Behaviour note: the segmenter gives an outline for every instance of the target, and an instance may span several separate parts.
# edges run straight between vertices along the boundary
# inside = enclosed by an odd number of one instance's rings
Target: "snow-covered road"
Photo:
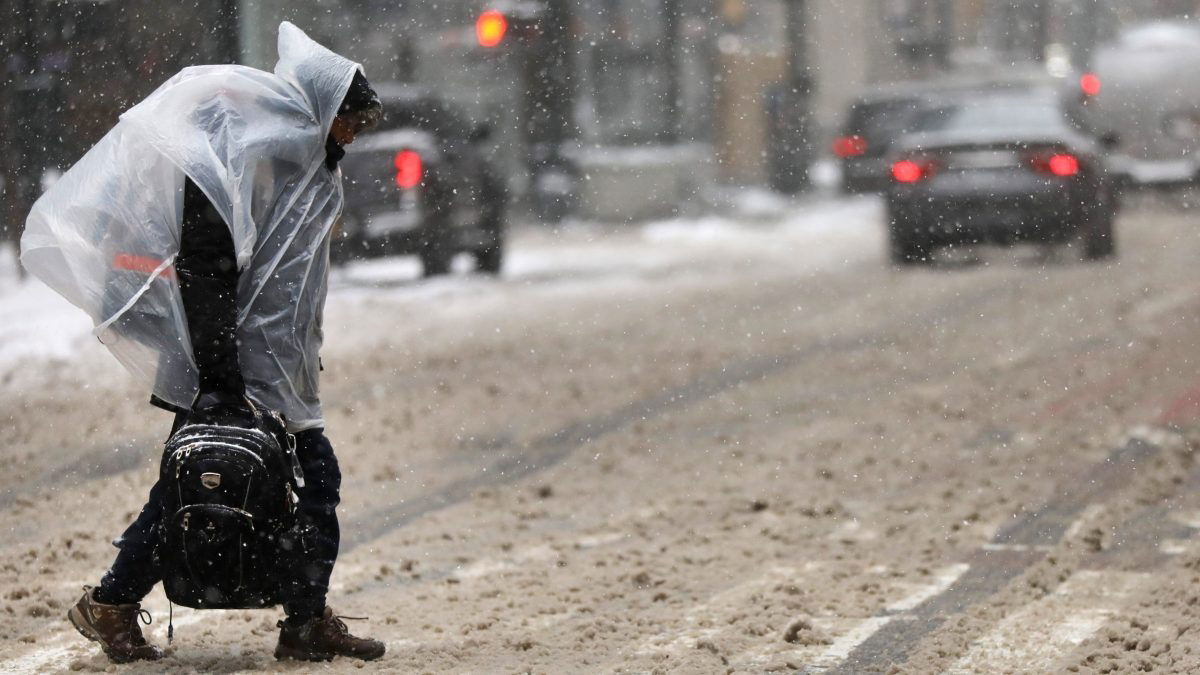
[[[619,228],[573,225],[554,232],[523,228],[515,235],[509,269],[499,281],[464,275],[422,283],[408,260],[361,263],[336,273],[328,307],[324,386],[329,427],[343,470],[342,545],[332,601],[341,612],[372,617],[352,627],[385,638],[391,650],[378,667],[389,672],[993,672],[1194,671],[1200,664],[1193,576],[1200,553],[1200,474],[1194,470],[1192,425],[1200,416],[1200,377],[1194,371],[1200,286],[1193,269],[1200,245],[1189,213],[1146,204],[1121,219],[1119,261],[1092,265],[1028,250],[955,256],[929,269],[898,271],[883,264],[883,223],[876,199],[803,202],[757,218],[716,218]],[[0,417],[6,425],[8,469],[0,475],[0,583],[8,610],[0,614],[0,668],[19,673],[104,669],[108,664],[61,619],[81,583],[93,583],[112,555],[106,542],[136,510],[157,469],[154,447],[167,429],[69,308],[10,276],[0,283]],[[272,660],[274,612],[182,612],[175,644],[166,662],[125,671],[304,671]],[[166,601],[158,591],[147,600],[160,642]],[[334,662],[328,671],[356,670],[354,663]]]

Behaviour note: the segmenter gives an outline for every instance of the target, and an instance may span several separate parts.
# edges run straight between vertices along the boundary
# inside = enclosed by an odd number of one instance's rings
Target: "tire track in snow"
[[[51,469],[42,477],[36,480],[27,480],[0,493],[0,509],[6,509],[22,498],[32,495],[49,485],[60,484],[69,485],[69,478],[82,476],[90,480],[118,475],[134,469],[148,461],[158,462],[157,455],[145,451],[146,447],[162,446],[162,439],[146,437],[95,445],[76,454],[77,459]]]
[[[615,410],[571,424],[530,441],[524,453],[507,456],[485,467],[477,474],[451,483],[433,493],[377,508],[346,521],[343,527],[342,551],[347,552],[388,534],[424,515],[466,501],[477,489],[511,484],[560,464],[577,449],[597,439],[623,430],[639,422],[681,409],[742,385],[764,380],[816,357],[852,352],[893,343],[892,327],[882,327],[858,335],[824,340],[789,351],[730,363],[657,395],[636,400]],[[964,312],[977,310],[984,305],[1005,299],[1010,295],[993,288],[975,288],[969,293],[956,294],[954,298],[931,310],[911,318],[906,324],[926,329],[930,325],[944,322]]]

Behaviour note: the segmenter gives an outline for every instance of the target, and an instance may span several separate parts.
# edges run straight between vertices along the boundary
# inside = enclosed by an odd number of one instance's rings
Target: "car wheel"
[[[889,230],[889,258],[894,265],[909,266],[920,264],[927,264],[931,262],[931,247],[926,239],[914,232],[914,228],[903,220],[893,216],[891,220],[892,224]]]
[[[444,275],[449,273],[454,252],[444,227],[435,226],[428,228],[422,239],[418,253],[422,264],[424,277],[431,277]]]
[[[1108,207],[1089,215],[1083,232],[1083,256],[1085,260],[1099,260],[1109,258],[1115,255],[1116,249],[1114,221],[1114,215]]]
[[[488,274],[497,275],[501,272],[503,263],[504,245],[502,238],[497,238],[495,242],[477,251],[475,255],[479,271]]]
[[[346,214],[333,232],[330,245],[330,261],[332,265],[339,266],[344,265],[362,256],[365,249],[365,240],[359,219],[351,214]]]
[[[503,212],[490,211],[481,227],[483,233],[487,239],[487,243],[475,251],[478,270],[486,274],[497,275],[502,271],[505,243],[505,233],[503,223]]]

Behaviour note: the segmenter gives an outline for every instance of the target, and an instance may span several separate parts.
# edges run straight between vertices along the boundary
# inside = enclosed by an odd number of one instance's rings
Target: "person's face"
[[[338,145],[345,146],[351,144],[355,140],[356,136],[368,126],[367,122],[359,115],[351,113],[336,116],[331,127],[330,134]]]

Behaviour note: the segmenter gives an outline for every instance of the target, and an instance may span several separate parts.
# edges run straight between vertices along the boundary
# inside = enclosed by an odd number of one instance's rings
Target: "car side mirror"
[[[1107,151],[1113,151],[1120,147],[1121,141],[1120,135],[1116,132],[1111,131],[1101,135],[1098,140],[1101,146]]]

